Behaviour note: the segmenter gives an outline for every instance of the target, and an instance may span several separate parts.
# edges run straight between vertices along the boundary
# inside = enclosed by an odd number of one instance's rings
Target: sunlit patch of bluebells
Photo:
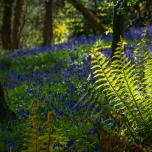
[[[58,44],[55,44],[48,46],[43,47],[41,46],[28,50],[29,49],[19,50],[18,50],[14,52],[7,54],[12,57],[21,56],[28,55],[32,55],[43,52],[48,51],[48,50],[55,51],[63,49],[63,50],[68,49],[69,49],[75,46],[84,44],[85,45],[90,44],[96,41],[99,37],[100,36],[94,35],[90,35],[92,36],[84,37],[79,37],[70,41],[71,42],[66,42]]]
[[[112,39],[112,35],[111,33],[100,36],[94,35],[93,35],[86,37],[79,37],[70,41],[71,42],[66,42],[58,44],[56,44],[48,46],[43,47],[41,46],[36,47],[32,49],[17,50],[17,51],[10,53],[7,54],[11,57],[21,56],[28,55],[38,54],[37,53],[49,51],[49,50],[54,51],[61,50],[61,49],[65,50],[70,49],[75,46],[84,44],[85,45],[90,44],[94,42],[98,39],[100,39],[106,41],[107,41]],[[128,30],[125,34],[125,38],[128,40],[136,40],[140,39],[142,35],[145,31],[145,29],[146,28],[142,27],[131,28],[129,31]],[[148,26],[146,29],[147,37],[152,37],[152,26]]]

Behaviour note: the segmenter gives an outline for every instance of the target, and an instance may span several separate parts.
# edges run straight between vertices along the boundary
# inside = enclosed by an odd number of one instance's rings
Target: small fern
[[[54,152],[62,150],[62,148],[67,142],[67,138],[60,135],[54,133],[53,120],[55,119],[55,115],[53,112],[49,112],[48,114],[48,118],[46,122],[43,122],[44,125],[42,126],[41,123],[42,120],[40,119],[39,106],[38,102],[34,99],[32,102],[32,104],[30,110],[30,115],[27,121],[26,131],[24,139],[24,143],[26,143],[23,145],[22,152]],[[54,143],[58,142],[61,146],[61,148],[54,148]],[[41,131],[39,130],[43,127],[43,131]]]
[[[27,121],[27,125],[26,130],[24,141],[24,150],[23,148],[22,152],[34,151],[32,152],[39,152],[41,147],[40,146],[39,133],[40,135],[39,131],[40,123],[40,117],[38,111],[38,102],[34,99],[32,102],[30,110],[30,115]]]

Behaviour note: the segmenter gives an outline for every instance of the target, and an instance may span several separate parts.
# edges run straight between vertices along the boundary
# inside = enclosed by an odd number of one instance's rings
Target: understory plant
[[[152,86],[152,56],[150,52],[146,49],[142,57],[143,59],[143,68],[139,70],[142,71],[142,77],[139,81],[139,72],[136,67],[136,63],[140,62],[135,62],[129,58],[124,52],[124,42],[125,41],[121,40],[116,51],[114,56],[111,58],[105,57],[103,53],[99,49],[95,49],[91,52],[92,60],[92,68],[95,81],[95,88],[96,92],[100,95],[100,94],[104,93],[109,100],[109,106],[111,106],[113,110],[119,112],[119,116],[121,120],[121,124],[119,127],[119,135],[127,137],[127,141],[131,143],[142,144],[147,146],[152,144]],[[140,55],[140,50],[138,52]]]
[[[57,152],[62,151],[67,142],[67,138],[62,136],[61,134],[59,135],[54,132],[54,128],[53,123],[55,119],[55,115],[54,112],[48,112],[48,116],[46,121],[42,120],[41,121],[41,116],[39,110],[39,105],[38,101],[34,99],[30,108],[30,114],[27,121],[27,126],[25,130],[24,137],[24,144],[21,151],[24,152]],[[56,146],[57,145],[59,146]]]

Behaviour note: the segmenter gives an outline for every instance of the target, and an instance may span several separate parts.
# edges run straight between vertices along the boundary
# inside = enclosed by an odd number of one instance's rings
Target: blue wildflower
[[[73,140],[75,139],[69,139],[67,143],[67,147],[70,148],[73,146],[75,141]]]

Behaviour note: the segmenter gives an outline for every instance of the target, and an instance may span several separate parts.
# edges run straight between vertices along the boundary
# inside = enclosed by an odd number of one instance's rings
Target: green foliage
[[[98,138],[96,138],[97,142],[100,144],[100,148],[103,150],[112,151],[116,151],[120,152],[126,150],[127,144],[127,140],[123,133],[122,133],[120,129],[122,126],[122,120],[125,119],[122,115],[121,110],[113,108],[113,106],[109,104],[109,102],[103,93],[103,88],[98,89],[98,91],[95,90],[96,85],[91,83],[90,80],[88,83],[81,86],[80,91],[81,89],[80,95],[81,97],[79,101],[76,106],[81,106],[81,111],[79,111],[81,118],[86,120],[92,124],[93,124],[96,130],[96,133]]]
[[[101,52],[95,49],[91,54],[92,56],[92,68],[95,80],[97,81],[95,83],[97,92],[101,88],[103,88],[103,91],[110,101],[110,105],[112,105],[116,110],[120,110],[123,117],[123,123],[124,131],[131,136],[137,142],[142,143],[146,143],[148,137],[152,134],[151,125],[151,116],[152,112],[151,109],[152,105],[151,98],[151,90],[152,78],[150,74],[151,72],[151,55],[147,50],[144,56],[144,60],[145,58],[143,73],[144,71],[144,81],[140,81],[139,85],[139,80],[137,81],[135,65],[123,52],[124,46],[123,40],[122,39],[116,52],[111,62],[111,58],[106,58]],[[145,87],[141,89],[141,85],[142,83]],[[98,92],[99,94],[102,92]]]
[[[51,152],[62,151],[62,149],[67,142],[67,138],[62,136],[62,135],[55,134],[54,131],[53,122],[55,118],[55,114],[53,112],[49,112],[47,121],[42,124],[41,121],[39,109],[39,103],[34,99],[32,102],[30,113],[30,115],[27,121],[27,125],[25,129],[24,138],[24,143],[23,147],[22,152],[30,152],[28,151],[35,152]],[[61,145],[61,146],[57,148],[53,148],[53,144],[56,143],[57,143]]]
[[[136,4],[139,0],[128,0],[127,3],[128,6],[132,6]]]
[[[3,123],[4,124],[0,124],[0,150],[3,151],[10,151],[7,149],[11,148],[6,146],[9,146],[5,143],[12,143],[12,145],[12,146],[16,146],[14,145],[13,144],[17,143],[16,142],[18,143],[18,147],[22,147],[22,140],[24,136],[23,135],[23,125],[20,121],[16,121],[16,122],[11,120],[11,121]],[[12,148],[16,149],[16,147],[14,147]],[[17,140],[14,140],[15,139]],[[11,144],[10,145],[11,147]]]
[[[9,57],[7,57],[1,56],[0,59],[0,63],[3,67],[1,68],[5,69],[3,68],[8,69],[11,67],[11,61]]]
[[[96,30],[95,30],[91,27],[90,26],[86,18],[71,5],[67,3],[65,6],[65,15],[67,16],[68,26],[67,26],[69,30],[69,36],[73,37],[78,36],[84,35],[97,34]],[[112,28],[112,22],[113,8],[113,4],[111,1],[107,0],[103,0],[102,2],[99,0],[92,1],[84,0],[80,2],[84,5],[82,6],[84,6],[99,18],[100,21],[101,19],[101,24],[106,26],[106,29],[109,29],[111,26]]]

